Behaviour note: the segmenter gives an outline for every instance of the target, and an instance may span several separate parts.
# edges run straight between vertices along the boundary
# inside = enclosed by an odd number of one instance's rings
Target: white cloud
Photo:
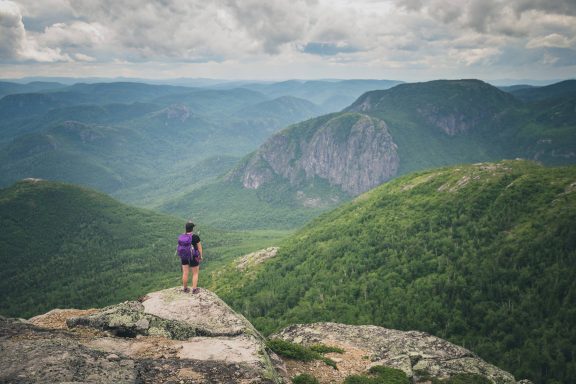
[[[5,59],[12,59],[17,57],[22,49],[26,36],[21,14],[20,10],[16,4],[10,1],[0,1],[0,58]]]
[[[106,43],[108,32],[100,23],[88,23],[80,21],[76,21],[69,24],[65,23],[57,23],[52,25],[44,30],[43,34],[39,35],[38,38],[42,43],[48,46],[73,47],[90,48]]]
[[[29,60],[41,62],[70,61],[70,57],[62,53],[60,48],[49,48],[40,46],[37,41],[28,36],[23,23],[21,10],[17,4],[10,1],[0,0],[0,37],[0,59],[5,60],[25,61]]]
[[[107,65],[115,68],[133,63],[143,69],[161,66],[167,72],[183,68],[196,68],[200,71],[228,71],[235,76],[244,75],[252,70],[255,77],[275,71],[297,77],[306,77],[312,73],[326,73],[323,77],[347,74],[383,77],[401,70],[468,74],[472,69],[489,73],[491,68],[514,71],[519,63],[534,63],[534,74],[545,65],[573,68],[576,60],[576,2],[572,0],[251,0],[97,0],[18,0],[18,4],[7,0],[0,0],[0,66],[9,62],[47,62],[90,63],[90,68]]]
[[[526,47],[530,49],[536,48],[549,47],[568,48],[574,46],[575,39],[573,38],[570,39],[565,36],[555,33],[535,38],[531,40],[527,43]]]

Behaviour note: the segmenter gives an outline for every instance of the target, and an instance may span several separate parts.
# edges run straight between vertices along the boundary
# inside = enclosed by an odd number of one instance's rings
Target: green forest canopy
[[[511,372],[518,378],[528,378],[538,382],[566,382],[576,377],[576,330],[573,326],[576,310],[576,167],[548,168],[527,161],[505,161],[444,168],[411,174],[385,184],[359,197],[352,202],[323,215],[285,241],[277,256],[260,266],[258,270],[240,275],[233,264],[219,273],[212,287],[220,296],[250,319],[257,328],[266,334],[292,323],[331,321],[353,324],[374,324],[396,329],[425,331],[469,348],[487,360]]]
[[[169,216],[127,206],[101,193],[71,185],[32,179],[20,182],[6,189],[0,189],[0,266],[0,291],[2,298],[0,302],[0,315],[26,318],[56,308],[79,308],[100,307],[134,299],[148,292],[180,284],[180,264],[175,254],[176,236],[183,231],[185,221]],[[269,245],[287,233],[278,231],[226,232],[204,227],[200,221],[197,228],[204,246],[206,259],[202,268],[208,272],[226,260]],[[205,272],[199,277],[202,285]]]

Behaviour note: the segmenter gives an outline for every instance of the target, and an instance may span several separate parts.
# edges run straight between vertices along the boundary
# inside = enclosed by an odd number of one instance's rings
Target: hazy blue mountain
[[[86,185],[138,204],[150,204],[171,198],[204,184],[206,180],[233,167],[230,158],[238,159],[252,151],[268,137],[285,125],[320,114],[319,108],[310,102],[292,97],[272,99],[256,91],[238,88],[217,90],[129,83],[97,83],[93,84],[77,84],[54,91],[7,95],[0,99],[0,185],[7,185],[26,177],[37,177]],[[213,166],[212,171],[206,169],[209,163]],[[209,159],[224,159],[217,163]]]
[[[309,119],[323,114],[323,109],[309,101],[299,98],[291,96],[282,96],[275,99],[263,101],[243,108],[233,114],[233,124],[248,125],[257,132],[262,131],[267,137],[281,128],[293,123]]]
[[[238,227],[244,218],[248,226],[299,226],[309,217],[397,176],[414,171],[452,164],[470,163],[520,157],[537,160],[551,165],[576,163],[576,127],[573,101],[568,97],[545,108],[536,108],[478,79],[404,84],[385,90],[367,92],[343,112],[320,117],[288,127],[271,137],[255,152],[247,157],[226,177],[163,205],[159,209],[183,215],[201,211],[212,224]]]
[[[372,90],[387,89],[402,82],[398,81],[388,80],[312,80],[308,81],[300,80],[291,80],[282,82],[266,84],[249,84],[243,85],[244,88],[253,89],[271,97],[292,96],[302,98],[310,101],[322,107],[324,113],[338,111],[349,105],[359,96],[365,92]]]
[[[518,85],[502,86],[497,86],[497,88],[503,91],[507,92],[512,93],[516,91],[532,88],[536,87],[536,86],[525,84],[516,84]]]
[[[61,98],[61,94],[31,93],[24,93],[22,94],[12,94],[4,96],[0,100],[0,118],[3,122],[25,117],[29,117],[37,115],[41,115],[53,109],[64,107],[72,104],[68,101]]]
[[[555,100],[565,98],[576,98],[576,80],[567,80],[546,86],[525,88],[510,90],[511,93],[518,98],[524,101],[531,102],[540,102],[550,100]]]
[[[31,82],[24,84],[14,82],[4,81],[0,81],[0,97],[10,94],[25,93],[32,93],[41,91],[61,89],[66,85],[55,82],[47,82],[41,81]]]
[[[164,105],[183,104],[189,107],[194,113],[219,117],[232,114],[241,109],[270,99],[259,92],[241,88],[235,88],[233,89],[219,90],[203,89],[199,89],[175,95],[168,95],[154,99],[154,102]]]

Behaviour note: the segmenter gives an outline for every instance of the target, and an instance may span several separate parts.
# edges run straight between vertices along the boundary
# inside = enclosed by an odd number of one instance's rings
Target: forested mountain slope
[[[175,254],[176,237],[184,228],[184,220],[124,205],[101,193],[76,186],[33,179],[28,179],[0,191],[0,266],[0,316],[28,317],[56,308],[83,308],[107,305],[136,297],[148,291],[180,284],[180,263]],[[206,228],[200,221],[197,227],[204,245],[208,271],[224,258],[237,256],[266,245],[270,234],[227,233]]]
[[[393,180],[314,220],[284,242],[277,256],[242,273],[233,265],[217,276],[212,289],[245,315],[261,330],[267,333],[291,323],[329,321],[357,324],[372,324],[401,329],[425,331],[465,346],[489,361],[512,372],[517,377],[527,377],[537,382],[569,382],[574,378],[576,334],[573,324],[576,313],[576,167],[547,168],[531,162],[519,160],[456,166],[410,174]]]

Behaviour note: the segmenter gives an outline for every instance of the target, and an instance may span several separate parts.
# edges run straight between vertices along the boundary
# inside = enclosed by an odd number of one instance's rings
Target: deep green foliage
[[[303,373],[292,378],[292,383],[297,384],[319,384],[319,381],[313,376],[309,374],[305,373]]]
[[[285,357],[296,360],[303,361],[310,361],[314,360],[321,359],[322,356],[317,352],[312,351],[310,348],[294,343],[280,339],[271,339],[266,342],[266,346],[279,355]]]
[[[100,193],[70,185],[41,181],[23,181],[0,191],[0,266],[0,295],[0,315],[16,317],[29,317],[56,308],[77,308],[98,307],[136,298],[150,291],[180,285],[181,269],[179,259],[175,256],[176,236],[183,231],[184,220],[126,206]],[[270,232],[251,233],[241,232],[228,233],[207,228],[198,221],[198,229],[205,251],[205,260],[200,277],[202,287],[210,283],[211,270],[227,260],[269,245],[285,234]]]
[[[335,369],[338,369],[336,363],[332,360],[322,355],[322,353],[330,352],[328,347],[323,345],[315,346],[318,348],[326,352],[320,352],[312,348],[280,339],[271,339],[266,342],[267,347],[279,355],[285,357],[301,361],[321,360],[327,365]]]
[[[382,366],[374,366],[369,369],[369,375],[352,375],[347,377],[344,382],[346,384],[409,384],[410,382],[404,371],[394,368]]]
[[[345,351],[341,348],[330,346],[329,346],[322,344],[315,344],[310,346],[310,349],[314,351],[322,354],[327,353],[340,353],[341,355]]]
[[[359,197],[354,201],[319,217],[286,241],[276,257],[261,265],[252,275],[220,275],[222,291],[215,289],[232,306],[246,315],[264,334],[293,323],[332,321],[354,324],[374,324],[397,329],[426,331],[470,349],[489,361],[521,378],[525,377],[541,383],[551,380],[566,381],[576,367],[576,333],[571,321],[576,317],[576,187],[576,167],[548,168],[524,161],[506,161],[440,169],[412,174],[385,184]]]
[[[344,380],[344,384],[380,384],[383,382],[379,379],[381,378],[376,378],[363,375],[350,375]]]
[[[486,377],[474,374],[468,374],[460,373],[462,374],[457,374],[453,376],[446,380],[433,380],[433,384],[491,384],[492,382],[488,379]]]
[[[298,206],[293,200],[296,189],[291,187],[284,183],[273,183],[257,190],[243,188],[240,183],[220,180],[219,181],[194,190],[158,207],[160,211],[183,217],[194,216],[201,217],[212,226],[220,228],[233,229],[289,229],[301,226],[327,209],[329,207],[321,207],[315,208]],[[312,185],[311,189],[316,187],[316,194],[325,189],[321,186]]]

